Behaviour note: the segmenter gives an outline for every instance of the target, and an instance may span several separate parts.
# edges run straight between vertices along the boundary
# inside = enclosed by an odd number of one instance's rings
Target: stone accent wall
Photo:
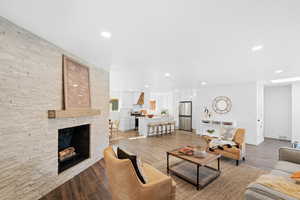
[[[90,166],[97,161],[102,158],[102,151],[108,144],[108,138],[109,86],[109,72],[92,66],[79,58],[73,55],[27,31],[0,17],[0,199],[11,200],[21,199],[26,200],[31,200],[38,199]],[[47,116],[47,110],[62,109],[62,54],[69,56],[90,67],[91,97],[92,108],[101,109],[101,116],[85,117],[69,119],[53,119],[49,120]],[[80,125],[90,123],[91,125],[91,158],[65,171],[58,175],[57,151],[58,139],[58,129]]]

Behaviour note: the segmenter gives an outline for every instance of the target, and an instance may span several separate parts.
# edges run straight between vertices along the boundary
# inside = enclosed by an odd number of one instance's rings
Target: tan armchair
[[[238,166],[241,159],[245,160],[246,153],[245,134],[245,129],[237,128],[233,140],[237,145],[237,147],[231,147],[231,148],[224,146],[223,149],[225,150],[218,149],[216,149],[212,152],[214,153],[221,154],[222,156],[236,160],[236,165]],[[203,136],[207,143],[209,143],[213,138],[208,136]]]
[[[104,150],[104,155],[106,170],[109,182],[109,186],[111,191],[112,196],[112,200],[175,200],[175,195],[176,183],[168,176],[162,173],[156,169],[149,165],[145,163],[143,165],[143,171],[148,180],[146,184],[141,183],[130,160],[128,159],[124,159],[122,160],[117,158],[111,146]]]

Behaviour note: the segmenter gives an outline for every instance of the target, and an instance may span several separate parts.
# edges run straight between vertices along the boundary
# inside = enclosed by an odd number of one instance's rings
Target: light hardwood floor
[[[267,138],[266,137],[264,142],[257,146],[253,145],[246,145],[246,159],[245,163],[252,166],[265,170],[272,170],[278,159],[278,149],[281,147],[285,147],[290,146],[290,142],[286,141],[279,140]],[[115,139],[114,138],[120,138],[124,139],[128,138],[137,137],[138,133],[135,131],[129,131],[127,132],[119,132],[114,135],[113,140],[110,141],[110,145],[121,145],[121,147],[123,143],[125,143],[121,141],[123,140]],[[177,130],[177,133],[189,135],[191,137],[187,137],[186,145],[192,144],[196,140],[198,145],[198,142],[201,138],[200,137],[195,135],[195,134],[190,132],[180,131]],[[164,140],[166,140],[170,142],[172,142],[172,138],[164,138]],[[199,141],[203,144],[204,144],[204,141]],[[178,136],[177,138],[175,139],[180,140]],[[126,147],[129,148],[130,150],[130,147]],[[161,137],[156,137],[159,138]]]

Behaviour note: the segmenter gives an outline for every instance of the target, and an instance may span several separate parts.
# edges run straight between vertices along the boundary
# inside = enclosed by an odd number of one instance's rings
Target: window
[[[111,111],[118,111],[119,109],[119,100],[117,99],[111,99],[110,101],[110,105]]]
[[[156,109],[156,101],[154,100],[150,100],[149,103],[150,105],[150,109],[151,111],[155,111]]]

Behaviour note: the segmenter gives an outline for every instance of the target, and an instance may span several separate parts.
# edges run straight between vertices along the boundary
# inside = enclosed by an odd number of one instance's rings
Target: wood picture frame
[[[221,114],[225,114],[231,111],[232,107],[232,102],[230,98],[225,96],[219,96],[217,97],[213,100],[212,107],[215,112],[216,113]]]
[[[90,82],[89,67],[86,66],[65,55],[63,55],[63,109],[65,110],[84,109],[91,108],[91,101]]]

